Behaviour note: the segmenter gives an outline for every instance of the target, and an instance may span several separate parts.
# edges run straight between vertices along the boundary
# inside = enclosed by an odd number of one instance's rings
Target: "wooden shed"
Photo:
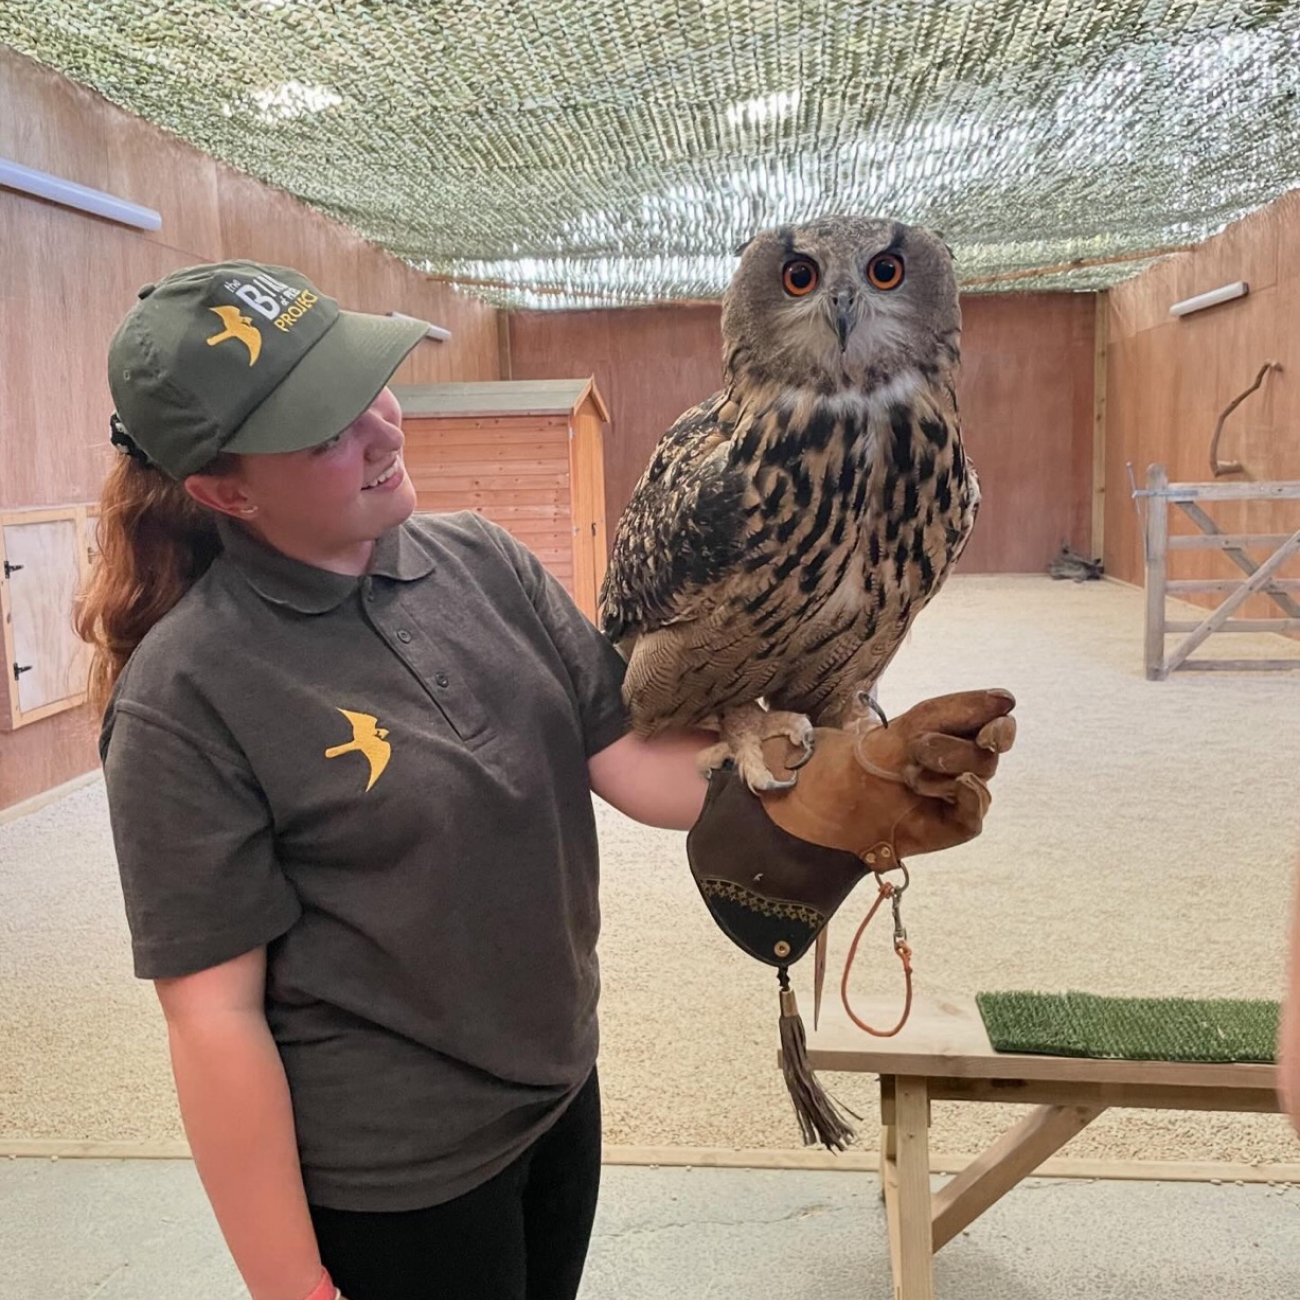
[[[597,596],[606,566],[606,537],[603,436],[609,412],[591,378],[392,386],[404,412],[405,464],[417,494],[418,510],[433,512],[473,509],[499,524],[535,552],[593,622],[597,616]]]

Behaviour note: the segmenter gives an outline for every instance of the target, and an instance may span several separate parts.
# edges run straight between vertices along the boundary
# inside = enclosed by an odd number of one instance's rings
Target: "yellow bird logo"
[[[239,308],[231,306],[221,306],[208,309],[220,317],[225,327],[222,332],[205,340],[210,347],[233,337],[245,345],[250,355],[249,367],[255,364],[260,354],[262,343],[261,333],[248,316],[242,314]]]
[[[374,716],[338,709],[351,725],[353,732],[353,741],[325,750],[325,758],[334,758],[353,751],[363,753],[370,764],[370,778],[366,787],[367,792],[371,789],[387,766],[391,755],[391,746],[385,739],[389,733],[387,729],[379,727]]]

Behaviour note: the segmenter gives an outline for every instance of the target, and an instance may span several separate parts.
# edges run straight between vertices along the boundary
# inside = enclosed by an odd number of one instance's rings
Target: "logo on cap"
[[[206,341],[210,347],[229,339],[236,339],[245,345],[250,354],[249,366],[254,365],[260,355],[262,344],[261,333],[248,316],[242,314],[238,307],[225,306],[209,308],[223,321],[224,328],[219,334],[209,337]]]
[[[223,322],[224,329],[206,340],[210,347],[234,338],[244,344],[250,354],[249,366],[256,364],[262,350],[262,333],[250,315],[243,314],[245,308],[257,313],[283,333],[289,332],[297,322],[315,306],[319,299],[317,294],[310,289],[299,289],[286,284],[263,271],[249,280],[229,279],[221,286],[244,306],[209,307]]]

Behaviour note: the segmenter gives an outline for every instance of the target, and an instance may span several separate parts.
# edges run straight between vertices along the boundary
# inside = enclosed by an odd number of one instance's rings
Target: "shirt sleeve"
[[[138,704],[118,707],[103,756],[110,817],[132,943],[136,976],[148,979],[177,977],[215,966],[270,942],[290,928],[302,912],[298,896],[275,859],[270,811],[251,771],[236,754],[227,754]]]
[[[621,738],[631,727],[630,714],[621,695],[626,665],[618,651],[581,610],[562,585],[527,547],[504,529],[479,516],[498,545],[505,552],[566,667],[577,695],[588,758]]]

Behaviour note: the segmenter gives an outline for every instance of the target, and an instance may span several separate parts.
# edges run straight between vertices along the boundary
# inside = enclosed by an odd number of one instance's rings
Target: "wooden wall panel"
[[[98,766],[98,723],[87,708],[68,711],[0,736],[0,810],[8,808],[63,784]]]
[[[967,441],[984,485],[986,508],[962,564],[966,571],[1041,571],[1063,542],[1086,552],[1090,533],[1094,303],[1092,295],[1017,295],[966,298],[964,308],[963,366],[959,389]],[[510,316],[510,351],[513,378],[566,378],[593,375],[612,412],[605,443],[606,512],[609,538],[659,438],[681,412],[716,390],[721,381],[720,309],[694,306],[613,311],[520,313]]]
[[[611,542],[616,522],[660,437],[683,411],[716,391],[721,382],[720,307],[694,306],[601,311],[517,313],[509,316],[511,379],[595,378],[595,385],[610,409],[610,424],[603,439],[606,534]]]
[[[974,295],[963,299],[962,362],[958,390],[965,444],[982,486],[981,514],[960,565],[963,572],[1041,572],[1063,544],[1087,554],[1091,531],[1092,421],[1095,311],[1093,295],[1078,294]]]
[[[1219,450],[1223,460],[1241,460],[1246,471],[1221,481],[1300,480],[1300,245],[1300,190],[1234,224],[1189,253],[1172,256],[1109,292],[1109,313],[1106,517],[1107,572],[1140,586],[1144,580],[1142,535],[1126,472],[1130,462],[1140,486],[1151,463],[1163,463],[1174,481],[1210,481],[1209,447],[1219,413],[1252,383],[1265,360],[1283,365],[1226,420]],[[1300,510],[1294,504],[1224,503],[1209,508],[1213,517],[1234,532],[1285,532],[1300,526]],[[1168,315],[1172,303],[1238,280],[1250,284],[1249,296],[1179,319]],[[1239,574],[1222,556],[1180,552],[1171,555],[1171,578],[1231,578]],[[1279,612],[1263,600],[1249,603],[1246,617],[1272,617]],[[1175,532],[1193,531],[1175,511],[1170,522]],[[1300,576],[1299,563],[1284,570],[1284,576]]]
[[[385,313],[393,309],[430,320],[452,331],[450,343],[421,342],[393,378],[397,384],[498,379],[502,365],[497,311],[427,278],[288,196],[241,175],[58,75],[0,48],[0,155],[159,210],[163,227],[157,232],[137,231],[7,190],[0,190],[0,508],[52,506],[95,500],[112,454],[106,435],[111,404],[104,371],[108,340],[141,286],[187,264],[238,257],[295,265],[347,309]],[[0,739],[0,808],[58,784],[94,766],[93,728],[80,710],[76,716],[40,721]]]

